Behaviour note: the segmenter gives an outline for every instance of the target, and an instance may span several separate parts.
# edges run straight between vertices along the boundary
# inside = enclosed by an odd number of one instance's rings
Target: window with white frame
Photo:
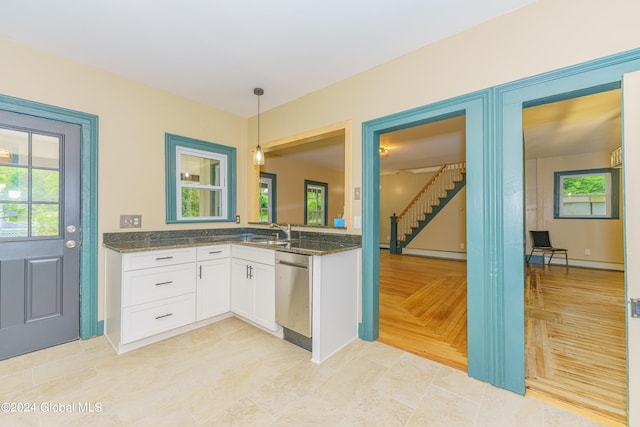
[[[166,134],[167,197],[167,222],[192,222],[235,221],[235,148],[228,147],[174,135]]]

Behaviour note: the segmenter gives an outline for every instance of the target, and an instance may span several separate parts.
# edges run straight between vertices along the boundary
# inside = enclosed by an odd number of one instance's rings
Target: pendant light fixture
[[[259,98],[257,103],[258,107],[257,118],[257,145],[253,157],[253,165],[264,165],[264,153],[260,145],[260,96],[263,95],[264,91],[262,88],[254,88],[253,93]]]

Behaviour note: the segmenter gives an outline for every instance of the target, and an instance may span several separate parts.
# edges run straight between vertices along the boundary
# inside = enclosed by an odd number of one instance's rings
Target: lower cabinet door
[[[251,265],[247,261],[233,259],[231,266],[231,311],[249,320],[253,320],[253,290]]]
[[[145,304],[141,304],[123,309],[122,330],[121,344],[128,343],[195,322],[195,293],[183,295],[154,302]]]
[[[196,319],[199,320],[225,313],[230,312],[230,258],[198,262],[197,269],[197,290]]]
[[[275,320],[275,270],[273,266],[258,264],[253,264],[254,270],[254,299],[253,320],[258,324],[272,331],[277,331],[277,326]]]

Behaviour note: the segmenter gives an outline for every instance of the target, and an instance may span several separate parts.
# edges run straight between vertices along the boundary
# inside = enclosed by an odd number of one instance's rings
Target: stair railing
[[[466,162],[442,165],[418,192],[414,198],[407,205],[397,217],[395,214],[391,217],[391,253],[401,253],[401,250],[397,252],[398,242],[405,242],[408,236],[412,234],[414,230],[419,228],[419,222],[425,220],[426,216],[431,213],[433,207],[440,205],[440,200],[447,197],[447,192],[455,188],[455,183],[463,180],[462,174],[466,172]],[[397,241],[393,238],[396,237]]]

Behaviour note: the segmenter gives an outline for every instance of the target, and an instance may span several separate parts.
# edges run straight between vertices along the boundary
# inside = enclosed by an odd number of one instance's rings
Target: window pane
[[[24,201],[28,200],[28,169],[19,167],[5,166],[0,166],[0,200],[9,200]]]
[[[221,191],[217,190],[213,191],[191,188],[182,188],[181,198],[182,206],[182,217],[186,218],[193,217],[217,217],[221,216],[222,209],[221,202]]]
[[[58,169],[60,164],[60,138],[45,135],[33,134],[32,137],[32,166],[37,167],[45,167]]]
[[[20,237],[24,237],[28,236],[28,204],[0,203],[0,238]]]
[[[594,175],[588,176],[567,177],[563,178],[563,194],[567,196],[579,194],[581,195],[586,194],[606,194],[606,179],[605,175]]]
[[[24,132],[0,128],[0,163],[6,163],[20,165],[28,165],[28,133]]]
[[[220,186],[220,162],[219,160],[189,155],[185,154],[180,154],[180,180],[182,184],[187,184],[191,183],[195,184]]]
[[[32,236],[55,236],[59,235],[59,204],[32,204]]]
[[[32,169],[32,201],[37,202],[59,202],[59,171],[55,170],[50,170]]]

